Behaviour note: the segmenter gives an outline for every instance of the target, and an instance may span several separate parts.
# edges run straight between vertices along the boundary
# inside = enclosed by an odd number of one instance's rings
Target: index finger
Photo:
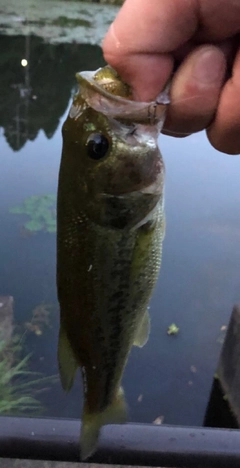
[[[191,38],[198,26],[198,9],[196,0],[126,0],[119,12],[114,22],[114,31],[110,30],[103,44],[106,54],[109,46],[112,54],[114,46],[116,53],[168,53],[174,50]]]
[[[149,100],[156,97],[171,73],[174,61],[174,52],[191,39],[202,43],[207,41],[217,42],[232,36],[240,31],[240,0],[130,0],[126,0],[104,40],[103,45],[103,50],[106,61],[116,69],[125,81],[131,85],[140,99]]]
[[[170,75],[173,67],[173,58],[169,52],[171,52],[190,39],[197,27],[197,14],[192,5],[196,1],[188,0],[182,0],[178,1],[174,0],[126,0],[109,30],[103,42],[103,48],[104,56],[107,62],[116,69],[125,81],[130,84],[143,101],[146,94],[147,100],[156,97],[156,89],[160,90]],[[153,96],[148,95],[151,88]]]

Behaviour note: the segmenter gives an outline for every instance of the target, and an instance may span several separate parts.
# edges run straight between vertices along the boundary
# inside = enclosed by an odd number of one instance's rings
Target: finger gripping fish
[[[100,428],[105,424],[126,422],[127,410],[121,383],[122,376],[132,345],[143,346],[147,340],[149,332],[148,304],[159,273],[164,227],[164,164],[156,141],[163,122],[167,100],[165,93],[154,103],[142,103],[133,101],[130,89],[109,66],[94,72],[84,72],[77,75],[80,90],[75,97],[67,119],[63,126],[63,149],[59,175],[57,213],[57,282],[60,307],[60,325],[58,355],[60,375],[63,388],[68,391],[72,386],[77,368],[81,367],[84,389],[84,404],[80,439],[82,460],[88,457],[95,451]]]

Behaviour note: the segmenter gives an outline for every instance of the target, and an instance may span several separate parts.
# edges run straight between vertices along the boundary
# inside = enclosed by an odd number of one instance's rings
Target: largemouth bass
[[[159,273],[164,232],[164,164],[156,142],[163,123],[167,99],[164,93],[156,103],[140,103],[133,101],[130,89],[109,66],[94,72],[78,73],[79,91],[75,97],[67,119],[63,126],[63,149],[59,176],[57,214],[57,273],[58,295],[61,313],[58,353],[60,375],[63,388],[68,391],[72,386],[77,368],[81,367],[84,389],[84,404],[80,439],[82,460],[94,453],[101,425],[126,422],[127,410],[121,383],[123,373],[132,344],[142,347],[148,339],[149,325],[148,305]]]

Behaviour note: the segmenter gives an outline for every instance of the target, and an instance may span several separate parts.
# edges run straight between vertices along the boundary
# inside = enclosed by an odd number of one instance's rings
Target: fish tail
[[[81,430],[80,440],[81,452],[81,460],[84,460],[92,455],[96,449],[98,439],[101,427],[107,424],[121,424],[126,422],[127,418],[127,406],[125,401],[123,389],[120,387],[112,403],[103,411],[99,413],[90,413],[84,409]]]

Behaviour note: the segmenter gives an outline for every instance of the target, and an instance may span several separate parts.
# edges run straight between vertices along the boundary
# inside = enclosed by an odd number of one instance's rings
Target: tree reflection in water
[[[1,75],[0,86],[0,127],[3,127],[6,140],[14,151],[20,150],[28,140],[34,140],[41,128],[49,139],[53,136],[58,126],[60,118],[64,114],[76,84],[75,73],[86,68],[86,55],[88,62],[88,67],[93,70],[103,65],[104,61],[100,47],[90,45],[73,43],[69,44],[48,44],[38,37],[32,36],[0,36],[0,71]]]

